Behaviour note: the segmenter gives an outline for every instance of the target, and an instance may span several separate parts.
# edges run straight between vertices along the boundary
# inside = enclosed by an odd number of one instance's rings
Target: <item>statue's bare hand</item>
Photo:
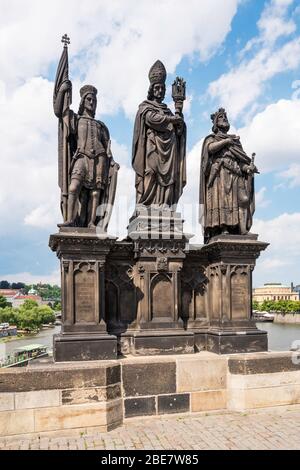
[[[67,80],[63,82],[60,88],[60,91],[64,92],[69,91],[72,89],[72,82],[69,80]]]
[[[174,115],[173,117],[172,115],[172,119],[171,122],[175,125],[179,125],[184,123],[182,122],[184,122],[182,117],[178,115]]]
[[[111,164],[111,166],[115,168],[117,169],[115,170],[119,170],[120,169],[120,165],[114,161],[112,159]]]

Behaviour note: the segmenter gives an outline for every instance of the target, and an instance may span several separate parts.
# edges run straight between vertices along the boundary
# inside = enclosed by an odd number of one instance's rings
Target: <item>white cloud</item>
[[[269,206],[271,202],[270,200],[266,198],[266,193],[267,189],[266,187],[262,187],[257,193],[256,191],[255,198],[256,208],[264,208]]]
[[[273,219],[265,221],[263,220],[254,220],[254,224],[251,232],[259,234],[259,239],[270,244],[269,246],[259,259],[254,274],[255,286],[266,282],[276,280],[279,282],[288,283],[292,281],[299,283],[300,279],[299,267],[300,247],[300,213],[293,213],[291,214],[285,213]]]
[[[206,60],[216,52],[230,30],[231,21],[235,14],[240,0],[227,0],[225,10],[222,0],[202,0],[200,9],[198,0],[189,0],[188,5],[183,7],[181,0],[153,0],[150,7],[148,0],[131,0],[127,2],[120,0],[105,1],[93,0],[71,0],[44,2],[37,0],[2,0],[0,26],[0,59],[1,77],[10,90],[31,76],[48,73],[49,66],[58,62],[61,49],[60,38],[66,31],[71,37],[70,55],[71,63],[70,73],[73,78],[81,78],[95,84],[101,92],[102,108],[105,113],[114,113],[122,107],[129,116],[134,113],[139,102],[145,96],[148,86],[147,76],[149,68],[157,58],[165,61],[168,71],[173,72],[184,55],[196,54],[202,60]],[[180,12],[184,7],[184,22]]]
[[[57,124],[52,116],[52,84],[47,80],[40,78],[34,78],[27,81],[10,95],[3,93],[0,108],[1,150],[0,157],[1,171],[0,200],[1,232],[7,232],[21,225],[25,217],[37,208],[41,211],[44,204],[48,207],[50,202],[52,221],[58,213],[58,205],[59,193],[57,183]],[[44,212],[43,221],[49,220],[49,216],[45,218]]]
[[[288,7],[294,2],[291,0],[272,0],[265,8],[258,23],[258,27],[259,31],[258,36],[249,41],[241,53],[242,58],[247,53],[255,49],[254,54],[251,58],[244,58],[239,65],[234,68],[227,73],[223,74],[216,80],[210,83],[208,90],[209,96],[222,105],[229,108],[231,116],[235,119],[243,112],[247,116],[252,114],[256,111],[257,105],[255,102],[261,95],[264,91],[266,82],[279,73],[297,69],[300,64],[300,37],[293,38],[285,43],[277,46],[276,41],[284,36],[288,36],[296,30],[296,25],[293,20],[286,18]]]
[[[158,57],[164,61],[169,72],[173,72],[183,56],[196,54],[200,60],[206,60],[216,52],[230,30],[231,21],[236,12],[239,0],[228,0],[226,10],[219,13],[223,0],[203,0],[200,9],[198,0],[191,0],[185,11],[185,22],[177,11],[183,4],[178,0],[155,0],[150,4],[145,0],[131,0],[130,4],[121,0],[104,1],[94,0],[71,0],[44,2],[37,0],[2,0],[0,23],[0,65],[1,71],[0,86],[1,172],[0,199],[1,233],[7,233],[23,225],[56,230],[56,223],[61,220],[59,208],[59,189],[57,183],[57,121],[53,114],[52,105],[53,82],[39,75],[47,76],[50,69],[53,78],[62,48],[60,37],[66,32],[71,36],[71,45],[69,49],[70,65],[70,76],[73,81],[74,97],[73,109],[77,109],[79,96],[78,91],[82,81],[93,82],[99,89],[99,106],[101,114],[114,113],[122,109],[130,116],[134,114],[140,101],[145,98],[148,87],[148,69]],[[119,176],[117,199],[127,197],[129,201],[134,200],[134,175],[131,169],[128,149],[113,140],[112,147],[115,158],[122,166]],[[190,94],[186,109],[188,114],[191,99]]]
[[[60,274],[60,270],[57,270],[47,275],[34,275],[28,272],[22,272],[14,274],[1,275],[1,279],[6,280],[11,283],[14,282],[23,282],[27,285],[42,283],[48,283],[54,285],[60,285],[61,283]]]
[[[53,83],[41,78],[34,78],[27,81],[10,95],[3,93],[0,113],[1,145],[0,161],[1,169],[0,202],[0,214],[1,220],[0,233],[9,233],[19,228],[23,223],[28,226],[47,229],[52,231],[57,229],[56,224],[62,220],[59,207],[59,191],[57,179],[57,120],[53,114],[52,101]],[[112,150],[115,160],[123,166],[129,164],[128,148],[112,139]],[[120,172],[118,193],[129,192],[129,177],[121,177],[125,169]]]
[[[300,164],[295,163],[290,166],[287,170],[280,173],[279,174],[280,177],[287,181],[289,187],[292,188],[298,186],[300,186]],[[299,153],[300,151],[300,145],[299,147]]]
[[[250,123],[237,131],[241,137],[241,141],[245,149],[250,156],[252,152],[257,152],[256,161],[258,168],[261,172],[277,171],[287,167],[289,165],[299,163],[300,151],[300,100],[281,100],[266,107],[265,110],[255,115]]]
[[[271,0],[265,7],[257,24],[259,32],[258,37],[254,38],[247,43],[243,51],[241,51],[241,55],[242,55],[251,50],[255,46],[262,44],[266,44],[271,45],[275,43],[277,39],[283,36],[288,36],[296,30],[296,24],[292,19],[288,19],[287,16],[288,8],[293,4],[294,0]]]

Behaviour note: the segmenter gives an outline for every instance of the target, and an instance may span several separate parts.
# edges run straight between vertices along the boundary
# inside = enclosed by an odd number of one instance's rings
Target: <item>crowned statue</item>
[[[225,109],[221,108],[210,116],[213,122],[212,133],[205,138],[202,149],[200,183],[200,221],[204,230],[204,239],[207,243],[214,235],[225,234],[246,235],[251,229],[253,216],[255,209],[254,176],[258,171],[254,163],[254,153],[251,158],[247,156],[240,142],[239,136],[228,134],[230,127]]]
[[[114,161],[111,151],[109,131],[103,122],[95,119],[97,100],[97,90],[94,86],[88,85],[83,86],[80,91],[81,99],[77,115],[70,109],[72,92],[72,84],[68,76],[68,51],[69,37],[63,36],[64,48],[58,67],[56,77],[53,102],[55,115],[59,118],[59,185],[61,189],[61,208],[64,221],[59,227],[82,227],[97,228],[102,232],[106,232],[114,202],[119,165]]]
[[[165,84],[167,75],[166,70],[162,62],[157,60],[151,68],[149,74],[150,85],[147,99],[140,104],[135,120],[133,140],[132,159],[132,165],[136,175],[136,205],[150,206],[161,210],[170,208],[174,210],[186,183],[186,125],[182,114],[183,102],[185,98],[185,83],[183,79],[177,78],[172,87],[172,95],[175,102],[175,115],[163,102],[166,90]]]

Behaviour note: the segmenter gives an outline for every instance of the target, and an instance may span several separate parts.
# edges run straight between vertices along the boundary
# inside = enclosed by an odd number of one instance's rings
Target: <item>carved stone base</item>
[[[161,354],[165,355],[182,354],[194,354],[194,333],[183,331],[164,331],[160,330],[160,331],[145,332],[135,333],[132,339],[132,355],[156,355]]]
[[[93,334],[83,335],[78,334],[74,335],[61,334],[54,336],[53,344],[54,358],[55,362],[82,361],[107,360],[112,359],[117,359],[117,337],[115,336],[106,334],[102,335],[97,335]]]
[[[207,334],[207,341],[206,350],[218,354],[248,353],[267,351],[268,349],[268,341],[267,332],[255,329],[252,331],[243,331],[239,332],[229,331],[217,331],[210,330]]]
[[[167,240],[174,239],[180,239],[187,238],[183,231],[183,221],[180,213],[167,209],[163,210],[153,207],[137,206],[137,207],[133,215],[130,219],[128,229],[128,235],[132,240],[143,239],[163,239]]]
[[[196,354],[198,352],[199,352],[207,350],[207,330],[202,330],[204,331],[200,331],[194,332],[194,346]]]
[[[59,233],[50,236],[50,248],[56,252],[61,264],[62,288],[62,332],[54,338],[54,359],[59,362],[66,361],[84,361],[104,359],[117,359],[117,337],[107,334],[105,310],[106,306],[105,297],[105,266],[107,257],[116,240],[112,237],[98,235],[95,229],[77,228],[62,228]]]
[[[207,264],[206,273],[208,281],[207,286],[207,298],[210,321],[210,325],[207,335],[207,350],[220,354],[225,354],[243,352],[253,352],[266,351],[268,347],[267,333],[257,329],[252,317],[252,274],[256,260],[269,244],[258,241],[258,236],[254,234],[249,234],[244,236],[226,235],[220,235],[212,238],[208,244],[203,247],[201,251],[207,258]]]
[[[50,246],[57,254],[61,262],[62,284],[62,333],[54,339],[54,359],[58,361],[113,359],[120,355],[189,354],[206,350],[219,354],[267,351],[267,334],[257,329],[252,318],[252,274],[256,259],[268,245],[257,240],[257,235],[251,234],[245,236],[219,235],[203,246],[189,245],[187,238],[140,238],[118,242],[112,237],[98,237],[96,231],[85,229],[65,229],[50,237]],[[159,226],[159,234],[164,233]]]

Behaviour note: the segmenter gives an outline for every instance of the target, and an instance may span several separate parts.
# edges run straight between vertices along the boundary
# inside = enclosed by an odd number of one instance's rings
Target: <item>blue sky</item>
[[[201,228],[197,223],[197,208],[200,160],[202,140],[211,130],[210,114],[220,106],[226,107],[233,131],[239,135],[247,153],[257,152],[256,163],[262,173],[256,177],[257,205],[253,230],[271,245],[258,261],[254,276],[255,286],[271,281],[300,283],[299,257],[300,253],[300,6],[299,0],[200,0],[189,0],[183,4],[176,0],[155,0],[150,4],[145,0],[71,0],[44,2],[37,0],[0,0],[0,61],[2,73],[0,77],[1,164],[0,189],[0,279],[31,282],[60,280],[58,261],[48,247],[49,234],[56,231],[56,225],[61,219],[59,211],[59,192],[57,184],[57,121],[52,110],[52,93],[56,67],[62,50],[61,37],[66,31],[70,36],[70,77],[73,83],[73,109],[77,111],[80,85],[93,83],[99,89],[98,116],[110,129],[114,158],[121,164],[117,201],[109,231],[121,237],[126,234],[127,221],[132,210],[134,198],[134,174],[131,168],[131,145],[134,115],[139,104],[147,95],[149,68],[158,57],[164,62],[168,71],[166,103],[171,104],[170,86],[176,74],[186,79],[188,97],[184,110],[188,128],[188,182],[181,201],[186,221],[186,230],[195,234],[194,242],[202,242]]]

